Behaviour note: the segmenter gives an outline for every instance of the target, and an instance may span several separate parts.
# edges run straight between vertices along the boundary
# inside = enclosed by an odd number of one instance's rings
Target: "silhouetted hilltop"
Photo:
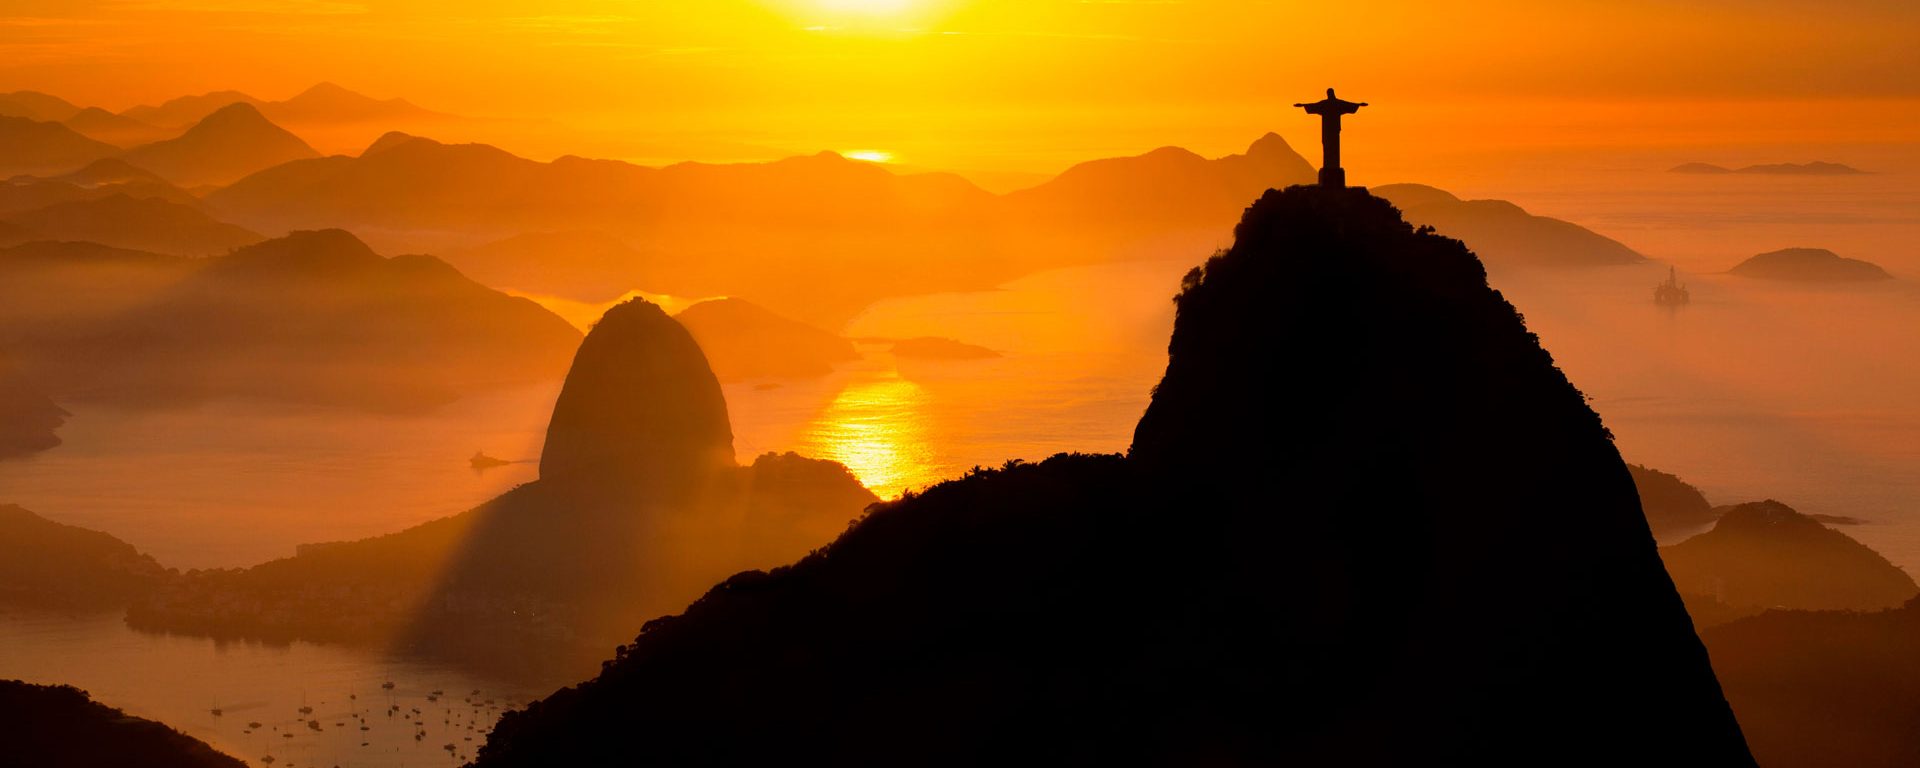
[[[99,330],[97,325],[150,300],[191,273],[196,263],[188,258],[112,247],[81,241],[36,241],[0,249],[0,351],[31,334],[81,335]]]
[[[362,157],[376,154],[392,147],[416,140],[418,137],[399,131],[388,131],[366,147],[359,153]]]
[[[1674,475],[1639,465],[1629,464],[1628,468],[1634,481],[1645,517],[1653,534],[1657,538],[1696,531],[1712,523],[1720,514],[1698,489]]]
[[[69,128],[89,138],[119,147],[131,147],[165,139],[173,135],[171,131],[153,126],[97,107],[88,107],[61,122]]]
[[[136,197],[116,189],[103,196],[83,194],[74,199],[8,215],[5,219],[22,230],[3,246],[27,240],[63,240],[86,241],[119,248],[187,256],[219,254],[263,239],[258,233],[214,219],[195,207],[156,197]]]
[[[656,489],[677,485],[700,486],[716,469],[733,465],[733,439],[724,396],[701,348],[689,331],[654,304],[634,299],[611,308],[581,344],[553,412],[540,464],[541,478],[580,484],[625,483]]]
[[[1726,510],[1712,530],[1660,551],[1677,588],[1695,611],[1696,621],[1703,626],[1774,608],[1804,609],[1877,610],[1900,606],[1920,593],[1913,579],[1878,553],[1842,533],[1775,500],[1737,505]],[[1716,621],[1702,620],[1712,614]]]
[[[894,341],[889,349],[896,357],[910,359],[939,360],[969,360],[988,359],[1000,357],[1000,353],[988,348],[941,337],[918,337]]]
[[[257,108],[266,103],[245,93],[228,90],[178,97],[167,101],[157,106],[141,105],[125,110],[121,114],[126,117],[159,127],[184,129],[200,121],[216,111],[234,104],[248,104]]]
[[[1632,263],[1644,260],[1644,256],[1618,242],[1570,222],[1531,214],[1510,202],[1499,200],[1462,200],[1438,188],[1415,184],[1392,184],[1374,188],[1371,192],[1394,203],[1412,223],[1434,227],[1441,234],[1463,240],[1492,267],[1515,265],[1540,266],[1588,266]]]
[[[16,117],[45,122],[59,122],[69,119],[81,111],[80,107],[55,96],[33,91],[18,91],[0,95],[0,116],[9,117]]]
[[[747,468],[733,462],[730,424],[716,378],[687,331],[656,307],[638,299],[612,308],[581,345],[550,424],[539,478],[465,513],[371,540],[304,546],[297,556],[248,569],[192,573],[129,611],[134,626],[217,635],[372,643],[549,682],[578,679],[648,619],[682,608],[714,581],[739,570],[792,560],[840,531],[874,498],[842,465],[787,455],[764,454]]]
[[[119,152],[118,148],[82,135],[57,122],[43,122],[21,117],[0,117],[0,178],[18,174],[40,174],[65,172]]]
[[[139,718],[91,700],[87,692],[68,686],[41,686],[14,680],[0,680],[0,745],[4,745],[4,762],[14,766],[58,766],[62,768],[123,768],[130,765],[145,768],[243,768],[246,764],[159,722]]]
[[[87,188],[93,188],[107,185],[143,183],[166,184],[165,180],[150,171],[135,166],[123,159],[115,157],[98,160],[74,171],[51,179]]]
[[[0,460],[20,457],[56,447],[62,443],[56,432],[70,414],[56,404],[41,391],[16,375],[0,369]]]
[[[208,195],[208,203],[233,220],[268,229],[335,227],[411,233],[457,253],[481,242],[532,233],[598,232],[618,241],[645,241],[654,252],[674,254],[637,265],[604,248],[540,250],[540,272],[523,264],[493,262],[486,272],[496,287],[540,293],[563,289],[568,299],[601,300],[638,288],[680,295],[743,295],[792,318],[836,324],[879,295],[991,285],[1009,272],[1009,261],[980,229],[992,196],[952,176],[896,175],[878,166],[829,154],[764,163],[721,165],[686,163],[660,168],[570,157],[540,164],[485,145],[452,145],[415,137],[354,157],[317,158],[271,168]]]
[[[17,506],[0,504],[0,604],[52,608],[101,608],[125,605],[151,588],[168,573],[151,558],[138,552],[133,546],[107,534],[56,523]]]
[[[696,303],[675,316],[698,341],[721,381],[774,378],[798,378],[819,376],[831,373],[835,364],[859,359],[859,355],[850,341],[838,335],[778,315],[743,299],[727,298]]]
[[[1211,160],[1179,147],[1164,147],[1139,156],[1095,160],[1078,164],[1043,184],[1003,196],[1004,215],[1030,225],[1053,227],[1099,222],[1102,227],[1133,231],[1150,228],[1201,228],[1215,230],[1229,225],[1247,200],[1258,196],[1264,189],[1311,182],[1317,171],[1277,134],[1268,133],[1252,144],[1245,153]]]
[[[1649,536],[1629,474],[1600,422],[1459,242],[1412,229],[1389,204],[1362,191],[1300,187],[1266,193],[1241,220],[1235,246],[1184,280],[1166,375],[1138,427],[1131,456],[1066,456],[977,473],[876,508],[830,546],[786,568],[735,575],[679,616],[654,621],[595,678],[505,717],[481,753],[479,766],[595,764],[638,753],[659,764],[1341,764],[1621,764],[1645,759],[1721,765],[1753,762]]]
[[[475,247],[449,252],[445,257],[465,273],[486,284],[537,294],[562,297],[585,302],[604,302],[618,299],[632,289],[651,287],[655,281],[649,279],[649,268],[658,261],[618,238],[600,231],[528,232]]]
[[[180,136],[129,149],[123,157],[133,164],[151,171],[175,184],[186,186],[229,183],[258,171],[292,161],[317,157],[318,153],[298,137],[271,122],[250,104],[235,103],[214,111]]]
[[[1755,174],[1778,175],[1853,175],[1866,173],[1864,171],[1842,164],[1820,161],[1805,163],[1784,163],[1751,165],[1735,169],[1708,163],[1696,162],[1685,163],[1668,170],[1673,173],[1694,174]]]
[[[1829,250],[1814,248],[1788,248],[1753,256],[1732,268],[1729,273],[1739,276],[1770,280],[1809,283],[1868,282],[1893,279],[1884,269],[1870,262],[1842,257]]]
[[[443,263],[426,256],[380,257],[347,232],[298,232],[191,264],[191,271],[170,283],[156,273],[129,277],[162,283],[155,293],[94,324],[52,338],[30,338],[18,354],[22,369],[51,384],[50,391],[124,402],[170,402],[222,397],[254,397],[386,408],[410,408],[444,402],[464,394],[559,377],[580,336],[569,324],[529,300],[507,296],[474,283]]]
[[[284,101],[264,103],[260,109],[274,120],[292,123],[403,123],[413,121],[444,119],[450,116],[422,108],[403,98],[376,99],[328,82],[321,82]]]

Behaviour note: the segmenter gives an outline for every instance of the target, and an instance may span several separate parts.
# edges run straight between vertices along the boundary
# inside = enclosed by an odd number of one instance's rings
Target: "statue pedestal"
[[[1324,187],[1334,187],[1338,188],[1346,186],[1346,175],[1343,168],[1323,168],[1319,171],[1318,184]]]

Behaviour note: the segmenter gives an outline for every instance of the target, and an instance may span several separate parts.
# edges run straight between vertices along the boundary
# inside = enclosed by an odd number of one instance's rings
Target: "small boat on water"
[[[470,459],[470,466],[477,471],[490,469],[508,465],[513,462],[490,456],[479,450]]]

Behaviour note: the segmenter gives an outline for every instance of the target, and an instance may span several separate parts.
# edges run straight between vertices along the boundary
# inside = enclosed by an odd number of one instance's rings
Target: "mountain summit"
[[[318,153],[300,138],[272,123],[252,103],[236,102],[214,111],[178,137],[130,149],[125,156],[128,161],[183,186],[229,183],[260,170],[294,160],[317,157]]]
[[[1073,455],[978,472],[874,509],[832,544],[790,567],[732,577],[679,616],[652,622],[594,679],[505,717],[479,756],[479,766],[595,764],[640,751],[659,764],[980,764],[1617,765],[1653,759],[1681,764],[1752,765],[1744,740],[1646,528],[1632,479],[1602,424],[1460,242],[1410,227],[1390,204],[1361,190],[1299,187],[1266,193],[1239,222],[1235,245],[1183,280],[1167,369],[1126,457]]]

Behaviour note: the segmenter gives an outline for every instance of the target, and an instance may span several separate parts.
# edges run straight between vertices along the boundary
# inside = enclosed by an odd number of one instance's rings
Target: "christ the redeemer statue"
[[[1328,88],[1325,100],[1312,103],[1295,103],[1295,107],[1303,108],[1307,113],[1320,116],[1322,120],[1323,163],[1319,173],[1319,185],[1326,187],[1345,187],[1345,171],[1340,165],[1340,146],[1341,116],[1352,114],[1368,104],[1344,101],[1336,97],[1333,88]]]

